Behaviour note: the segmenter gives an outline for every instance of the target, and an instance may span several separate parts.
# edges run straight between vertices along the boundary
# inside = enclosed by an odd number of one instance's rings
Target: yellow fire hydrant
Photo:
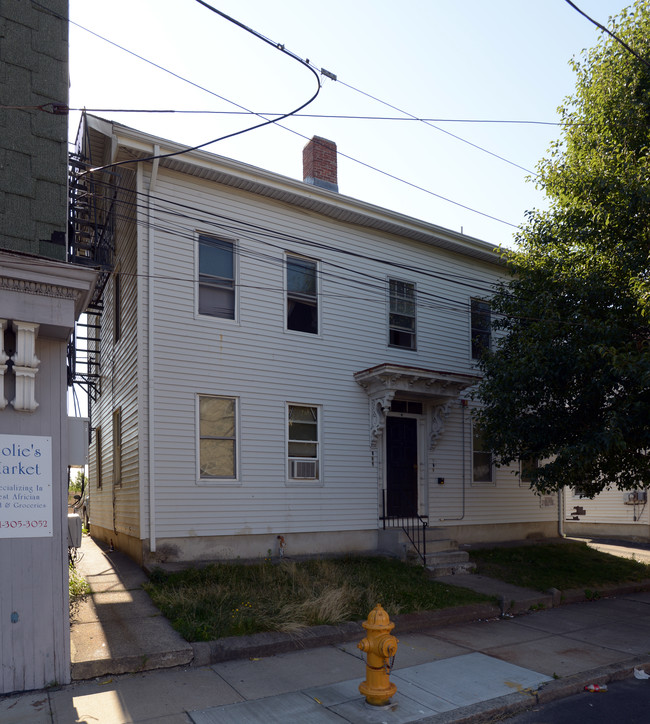
[[[370,613],[366,622],[361,623],[367,632],[366,637],[358,643],[358,648],[367,653],[366,672],[366,680],[359,685],[359,691],[365,696],[368,703],[375,706],[382,706],[388,704],[398,688],[388,680],[391,666],[390,659],[396,655],[398,639],[390,633],[395,624],[391,622],[387,613],[379,603]]]

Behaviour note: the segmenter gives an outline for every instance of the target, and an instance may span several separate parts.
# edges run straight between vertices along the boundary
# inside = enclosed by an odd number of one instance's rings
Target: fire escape
[[[97,269],[99,273],[90,303],[85,313],[76,324],[68,346],[68,386],[79,385],[87,393],[89,411],[101,392],[101,360],[100,337],[104,290],[113,270],[114,258],[115,206],[119,186],[117,174],[109,172],[87,173],[93,165],[88,140],[85,149],[78,147],[69,157],[68,242],[68,262]]]

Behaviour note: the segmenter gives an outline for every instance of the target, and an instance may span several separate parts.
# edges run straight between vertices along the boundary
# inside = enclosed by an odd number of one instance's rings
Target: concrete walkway
[[[581,691],[587,683],[602,683],[631,675],[634,667],[650,668],[650,591],[621,590],[617,596],[500,618],[498,606],[465,610],[465,620],[456,619],[460,612],[446,612],[446,618],[407,616],[399,618],[394,632],[400,642],[391,678],[398,691],[388,709],[369,708],[357,690],[365,675],[364,661],[355,643],[364,635],[359,623],[344,627],[326,627],[301,641],[280,634],[243,638],[193,648],[168,631],[167,622],[140,596],[138,567],[124,556],[98,548],[96,578],[97,622],[81,618],[72,626],[76,672],[90,660],[88,652],[109,649],[111,655],[98,658],[106,668],[116,668],[148,651],[166,665],[173,661],[164,654],[185,656],[182,663],[171,668],[127,674],[106,674],[57,689],[0,697],[1,724],[123,723],[198,724],[227,723],[302,724],[334,722],[402,724],[485,721],[541,702]],[[523,604],[535,592],[501,588],[502,606]],[[476,585],[499,588],[499,583],[485,579]],[[329,645],[310,648],[329,636]],[[650,681],[635,681],[639,686],[650,687]],[[91,636],[91,646],[80,642]],[[99,616],[104,625],[99,633]]]
[[[93,594],[75,608],[71,622],[72,679],[86,679],[98,676],[172,667],[189,663],[193,658],[193,648],[177,633],[154,605],[142,587],[148,578],[141,568],[125,554],[117,551],[109,551],[106,545],[84,535],[77,568],[90,585]]]

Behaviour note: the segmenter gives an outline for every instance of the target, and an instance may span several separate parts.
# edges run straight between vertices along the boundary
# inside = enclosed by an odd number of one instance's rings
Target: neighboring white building
[[[564,531],[569,535],[584,537],[605,537],[647,540],[650,536],[650,517],[648,509],[648,494],[646,490],[623,491],[616,489],[605,490],[592,499],[582,496],[579,489],[571,488],[564,491],[564,502],[565,516]]]
[[[337,193],[335,145],[316,137],[304,148],[305,181],[298,181],[202,151],[149,159],[183,150],[182,146],[88,115],[80,131],[79,148],[93,166],[128,160],[144,160],[92,173],[98,187],[118,192],[114,210],[116,268],[106,287],[100,325],[101,380],[91,414],[91,533],[144,562],[247,558],[276,554],[283,542],[288,555],[399,550],[398,538],[384,534],[384,518],[428,516],[431,535],[461,542],[507,540],[558,535],[558,498],[534,496],[514,468],[496,470],[473,429],[467,391],[478,380],[475,359],[481,344],[490,343],[488,299],[492,283],[506,274],[493,245]]]

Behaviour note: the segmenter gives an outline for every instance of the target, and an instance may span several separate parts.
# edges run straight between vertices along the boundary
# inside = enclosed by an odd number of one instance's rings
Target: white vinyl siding
[[[101,395],[92,405],[92,426],[101,428],[100,441],[103,452],[101,461],[97,459],[97,445],[90,446],[89,481],[91,499],[91,526],[136,537],[141,534],[141,507],[146,498],[140,481],[140,456],[147,451],[140,438],[140,424],[139,405],[146,386],[145,380],[140,377],[139,356],[144,350],[139,328],[138,287],[142,280],[147,280],[144,272],[138,272],[137,234],[146,224],[138,224],[133,210],[138,208],[135,192],[137,170],[124,169],[121,178],[116,218],[115,255],[119,262],[119,315],[120,337],[119,344],[115,345],[115,285],[108,283],[104,293],[104,310],[101,316],[88,319],[93,324],[102,324],[99,355],[95,350],[91,353],[100,364],[96,371],[101,372]],[[113,412],[120,409],[119,461],[113,456]],[[101,487],[98,487],[98,462],[100,466]]]
[[[208,236],[215,213],[237,221],[237,248],[247,252],[236,256],[237,324],[227,319],[196,314],[198,240],[191,226],[184,235],[160,211],[156,219],[153,312],[155,517],[156,537],[167,538],[377,530],[382,460],[371,449],[369,397],[354,380],[354,373],[385,362],[467,374],[475,372],[468,354],[468,290],[456,280],[463,276],[487,287],[501,272],[496,265],[385,232],[353,225],[160,167],[156,194],[160,199],[193,207],[194,223]],[[453,404],[442,435],[422,467],[421,489],[439,526],[458,525],[452,519],[463,516],[463,524],[557,520],[556,510],[540,508],[539,500],[508,471],[495,470],[495,487],[475,486],[463,505],[462,485],[471,486],[471,426],[467,418],[463,435],[461,407]],[[197,393],[237,398],[237,479],[216,479],[197,486],[198,452]],[[148,355],[145,329],[139,337],[126,317],[133,305],[127,289],[138,279],[125,262],[122,351],[128,334],[130,356],[120,357],[115,398],[123,413],[123,487],[118,490],[116,527],[130,529],[129,510],[121,502],[132,476],[127,461],[138,449],[127,422],[148,390],[145,376],[134,384],[137,354]],[[318,334],[287,332],[286,252],[254,230],[260,227],[291,239],[292,256],[316,263]],[[438,295],[449,302],[432,310],[417,309],[417,349],[387,346],[387,281],[396,265],[408,264],[410,281],[421,295]],[[319,480],[289,481],[287,401],[319,408]],[[110,486],[105,484],[102,525],[112,530]],[[143,284],[149,283],[145,228],[141,224]],[[148,487],[143,480],[143,520],[147,524]],[[110,445],[110,411],[102,426]],[[110,483],[112,472],[108,455],[104,479]],[[319,261],[314,261],[312,244],[319,244]],[[361,284],[360,270],[371,277],[368,284]],[[106,386],[106,406],[112,401],[110,386]],[[342,251],[364,256],[363,263]],[[445,478],[445,485],[434,484],[438,476]],[[134,407],[126,407],[127,393]],[[141,426],[146,434],[144,409]],[[144,441],[139,454],[147,455]]]

